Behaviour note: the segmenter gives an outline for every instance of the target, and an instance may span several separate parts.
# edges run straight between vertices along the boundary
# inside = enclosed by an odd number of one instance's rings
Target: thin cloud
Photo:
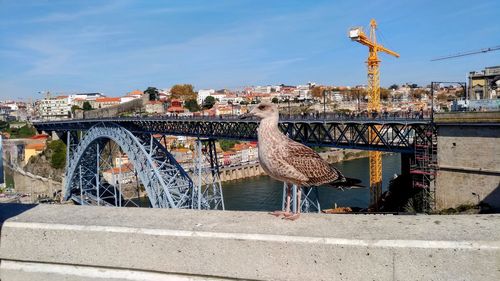
[[[122,0],[124,1],[116,1],[109,3],[111,4],[93,6],[89,8],[74,12],[59,12],[53,13],[37,18],[33,18],[28,22],[37,23],[48,23],[57,22],[74,21],[86,17],[103,14],[110,12],[112,12],[117,9],[123,7],[128,1]]]

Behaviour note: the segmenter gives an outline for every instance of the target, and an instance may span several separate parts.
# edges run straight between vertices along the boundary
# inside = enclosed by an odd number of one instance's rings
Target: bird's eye
[[[261,110],[265,109],[265,105],[260,105],[259,104],[258,109]]]

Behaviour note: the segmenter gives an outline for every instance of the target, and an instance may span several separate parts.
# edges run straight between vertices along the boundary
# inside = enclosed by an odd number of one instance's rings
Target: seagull
[[[287,187],[286,206],[285,210],[280,210],[270,213],[278,217],[283,215],[285,219],[296,220],[300,215],[301,187],[305,187],[318,186],[326,184],[338,188],[358,186],[361,181],[356,179],[346,178],[340,171],[329,164],[323,159],[313,150],[307,146],[292,140],[282,133],[278,127],[279,111],[275,104],[266,102],[262,102],[248,113],[240,115],[241,119],[257,116],[261,121],[257,129],[258,137],[258,155],[260,163],[263,169],[268,175],[277,180],[285,182]],[[290,209],[291,193],[291,185],[296,185],[298,189],[295,200],[297,203],[296,213],[291,213]]]

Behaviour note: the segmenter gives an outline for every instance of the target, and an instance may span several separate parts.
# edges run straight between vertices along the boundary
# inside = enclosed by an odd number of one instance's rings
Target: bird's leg
[[[278,217],[282,215],[286,216],[290,216],[290,206],[291,188],[289,184],[287,183],[285,183],[286,187],[286,203],[285,210],[278,210],[270,213],[270,214],[275,216]]]
[[[300,217],[301,207],[301,199],[302,187],[297,186],[297,192],[295,200],[296,205],[297,209],[297,212],[294,214],[290,216],[286,216],[285,214],[285,219],[291,220],[293,221],[299,218]]]

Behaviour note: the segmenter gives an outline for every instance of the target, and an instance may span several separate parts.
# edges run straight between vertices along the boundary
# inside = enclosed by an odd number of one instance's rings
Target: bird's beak
[[[239,119],[246,119],[254,116],[254,114],[250,112],[248,113],[246,113],[239,116]]]

